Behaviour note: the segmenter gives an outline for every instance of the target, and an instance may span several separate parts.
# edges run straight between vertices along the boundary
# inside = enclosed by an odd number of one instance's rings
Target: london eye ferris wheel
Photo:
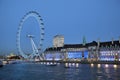
[[[41,56],[43,49],[44,33],[45,35],[44,30],[44,25],[43,20],[39,14],[38,12],[34,11],[30,11],[24,15],[19,24],[19,26],[17,32],[17,38],[16,43],[17,41],[17,46],[18,52],[23,56],[21,57],[28,58],[32,58],[37,57],[41,58],[40,54]],[[21,45],[21,37],[23,25],[25,22],[29,17],[32,17],[36,19],[39,25],[39,42],[37,43],[38,45],[37,47],[33,39],[34,38],[35,40],[34,36],[36,36],[31,34],[25,34],[24,36],[28,35],[27,36],[29,39],[31,43],[32,53],[28,55],[24,53],[24,52]]]

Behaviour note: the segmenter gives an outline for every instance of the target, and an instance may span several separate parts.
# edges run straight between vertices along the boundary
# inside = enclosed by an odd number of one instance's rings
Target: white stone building
[[[60,35],[56,35],[55,37],[54,35],[53,42],[53,47],[63,47],[64,45],[64,36]]]

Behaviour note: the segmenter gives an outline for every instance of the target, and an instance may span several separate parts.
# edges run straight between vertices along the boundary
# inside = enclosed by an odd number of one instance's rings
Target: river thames
[[[108,64],[110,65],[101,64],[103,65],[93,64],[79,64],[79,66],[78,67],[72,66],[70,68],[66,68],[65,69],[64,64],[60,64],[56,66],[46,66],[45,64],[35,63],[20,63],[18,64],[10,64],[4,65],[4,66],[0,68],[0,80],[120,80],[120,65],[116,65]]]

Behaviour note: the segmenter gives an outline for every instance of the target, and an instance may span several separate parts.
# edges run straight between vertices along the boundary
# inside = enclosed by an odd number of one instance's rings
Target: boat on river
[[[57,66],[57,63],[53,62],[45,64],[48,66]]]
[[[3,63],[0,59],[0,67],[3,67]]]

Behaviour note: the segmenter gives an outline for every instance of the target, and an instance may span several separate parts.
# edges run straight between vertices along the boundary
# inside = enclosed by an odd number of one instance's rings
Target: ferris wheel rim
[[[44,33],[45,35],[44,30],[44,25],[43,20],[39,14],[38,12],[34,11],[30,11],[24,15],[19,24],[18,30],[17,33],[17,41],[16,39],[18,52],[19,53],[25,58],[27,58],[27,54],[26,56],[21,48],[21,42],[20,44],[21,39],[20,41],[21,37],[20,38],[21,35],[21,30],[25,21],[30,17],[34,17],[37,21],[39,25],[40,29],[40,35],[39,48],[41,48],[41,50],[42,50],[44,38]]]

